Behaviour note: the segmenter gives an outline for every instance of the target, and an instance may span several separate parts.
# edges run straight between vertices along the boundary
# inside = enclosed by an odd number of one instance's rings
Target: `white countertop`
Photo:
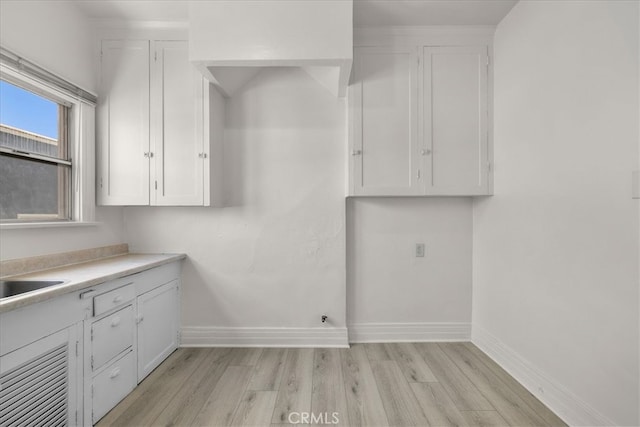
[[[185,254],[143,254],[130,253],[121,255],[31,273],[2,278],[2,280],[60,280],[65,281],[60,284],[14,296],[0,299],[0,313],[5,312],[52,298],[61,295],[72,292],[143,271],[165,264],[187,258]]]

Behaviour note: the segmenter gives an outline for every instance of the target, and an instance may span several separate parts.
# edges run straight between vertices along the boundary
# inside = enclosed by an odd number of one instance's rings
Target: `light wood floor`
[[[396,344],[356,344],[347,349],[213,348],[185,348],[177,350],[125,399],[100,421],[99,426],[172,426],[185,425],[208,426],[273,426],[301,421],[299,413],[313,413],[316,417],[321,416],[320,424],[334,422],[333,413],[337,413],[340,426],[566,426],[562,421],[475,346],[469,343],[400,343]]]

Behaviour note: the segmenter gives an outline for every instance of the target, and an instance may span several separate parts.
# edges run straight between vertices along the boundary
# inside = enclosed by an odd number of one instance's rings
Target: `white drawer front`
[[[134,324],[133,307],[130,305],[100,320],[93,323],[91,332],[92,340],[92,354],[93,360],[92,367],[94,371],[98,369],[114,357],[120,353],[133,345]]]
[[[129,393],[133,390],[136,384],[135,363],[134,353],[130,352],[125,355],[113,363],[93,379],[93,409],[92,420],[94,424],[101,418]]]
[[[94,316],[98,316],[120,306],[124,305],[133,300],[136,295],[134,283],[130,283],[126,285],[105,293],[94,298]]]

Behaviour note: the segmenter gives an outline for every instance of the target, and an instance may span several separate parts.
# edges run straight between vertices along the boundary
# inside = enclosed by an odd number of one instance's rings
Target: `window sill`
[[[42,222],[6,223],[0,224],[0,230],[21,229],[46,228],[54,228],[77,227],[84,227],[97,226],[101,224],[100,222],[78,221],[71,221],[67,222]]]

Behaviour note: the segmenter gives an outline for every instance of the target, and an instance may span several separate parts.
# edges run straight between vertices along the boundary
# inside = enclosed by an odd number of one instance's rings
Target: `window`
[[[97,96],[0,46],[0,229],[94,224],[95,210],[95,109]]]
[[[0,218],[1,222],[56,221],[67,221],[72,219],[71,194],[71,185],[72,165],[69,153],[69,106],[62,104],[42,95],[0,79]]]

